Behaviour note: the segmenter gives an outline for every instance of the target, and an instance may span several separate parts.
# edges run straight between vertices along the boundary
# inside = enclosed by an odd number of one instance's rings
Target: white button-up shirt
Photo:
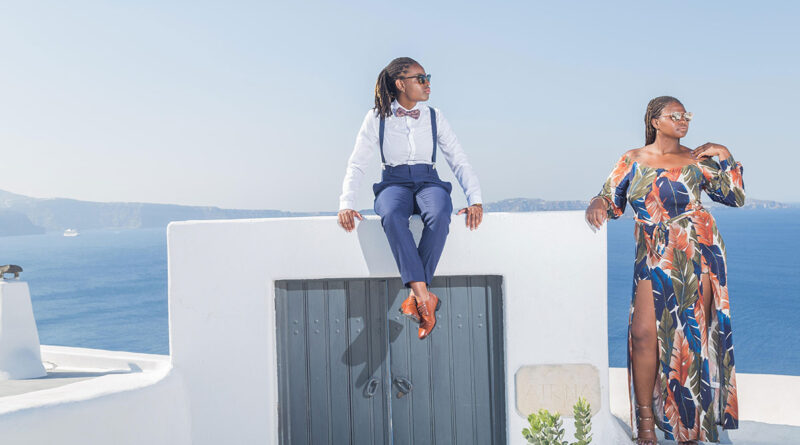
[[[416,104],[414,108],[421,110],[418,120],[408,116],[398,117],[393,114],[400,105],[395,101],[391,105],[392,115],[385,119],[383,149],[386,165],[393,166],[408,164],[432,164],[432,154],[433,144],[430,111],[427,105]],[[356,196],[372,156],[376,154],[380,155],[379,136],[380,119],[374,110],[370,110],[365,117],[357,136],[354,149],[349,159],[344,180],[339,209],[354,209]],[[437,144],[440,151],[444,156],[465,194],[469,205],[482,203],[479,181],[452,129],[439,109],[435,109],[438,138]]]

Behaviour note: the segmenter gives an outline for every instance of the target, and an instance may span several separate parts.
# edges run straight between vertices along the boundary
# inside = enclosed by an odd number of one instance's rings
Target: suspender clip
[[[385,171],[386,167],[385,163],[381,163],[381,167],[383,171],[384,169]]]

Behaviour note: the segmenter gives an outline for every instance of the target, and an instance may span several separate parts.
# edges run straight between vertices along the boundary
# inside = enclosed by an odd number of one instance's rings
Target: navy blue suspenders
[[[429,107],[430,111],[433,143],[432,158],[432,168],[436,168],[437,136],[438,136],[435,111],[433,107]],[[385,128],[385,118],[382,114],[380,118],[379,135],[379,144],[381,157],[382,169],[385,169],[386,162],[383,150],[383,144]]]
[[[432,161],[432,165],[435,170],[436,165],[436,161],[437,145],[438,136],[435,111],[433,107],[429,107],[431,116],[431,124],[433,139]]]

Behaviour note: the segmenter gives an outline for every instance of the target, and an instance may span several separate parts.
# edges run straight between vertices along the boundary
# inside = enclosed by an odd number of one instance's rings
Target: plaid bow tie
[[[407,116],[411,117],[415,119],[418,119],[420,114],[420,110],[419,109],[415,109],[410,111],[406,111],[405,109],[398,107],[395,112],[396,117],[402,117]]]

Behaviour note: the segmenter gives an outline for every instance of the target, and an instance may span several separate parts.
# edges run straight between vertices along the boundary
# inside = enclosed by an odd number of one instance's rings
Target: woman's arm
[[[586,212],[586,219],[589,224],[596,228],[600,228],[607,219],[615,219],[620,217],[624,212],[627,201],[627,190],[630,183],[633,162],[627,153],[619,159],[604,184],[599,194],[592,198]]]
[[[467,200],[469,206],[482,203],[480,184],[476,175],[468,160],[466,155],[449,123],[444,117],[439,109],[436,109],[436,119],[438,134],[438,145],[445,157],[447,162],[454,174],[466,196]]]
[[[375,114],[374,110],[370,110],[365,117],[358,133],[353,151],[348,161],[345,176],[343,182],[339,208],[340,210],[353,209],[355,205],[356,197],[366,170],[375,152],[379,150],[379,146],[378,125],[379,119]]]
[[[374,152],[379,150],[378,119],[374,110],[370,110],[365,117],[358,133],[353,151],[348,161],[346,172],[343,182],[337,222],[347,233],[355,229],[355,217],[363,221],[363,216],[354,209],[357,195],[361,182]]]
[[[745,202],[745,190],[743,180],[743,168],[741,164],[735,161],[727,148],[722,145],[711,143],[706,143],[692,151],[696,158],[703,159],[700,164],[704,179],[702,187],[713,201],[732,207],[742,207]],[[717,163],[712,157],[717,155],[721,161]]]

